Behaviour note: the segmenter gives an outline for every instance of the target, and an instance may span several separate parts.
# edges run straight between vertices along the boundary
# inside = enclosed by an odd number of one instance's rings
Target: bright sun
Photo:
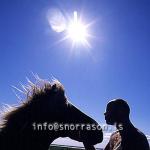
[[[75,42],[84,42],[86,39],[87,35],[86,26],[79,21],[78,22],[77,13],[75,10],[74,15],[74,20],[70,22],[69,26],[68,27],[68,37],[72,39],[74,43]]]
[[[87,31],[87,27],[89,26],[83,24],[81,21],[82,20],[78,20],[77,11],[74,11],[74,16],[73,20],[71,20],[67,28],[67,38],[71,39],[73,42],[73,44],[81,43],[85,45],[89,46],[89,44],[87,40],[88,35]]]
[[[78,16],[77,11],[74,11],[73,16],[68,18],[65,18],[62,13],[58,10],[53,9],[49,11],[47,17],[50,25],[53,31],[58,32],[58,33],[66,31],[65,32],[65,36],[63,38],[56,42],[57,43],[61,42],[65,40],[71,40],[72,42],[72,48],[73,48],[77,45],[83,44],[82,45],[88,48],[91,48],[91,46],[87,39],[90,37],[94,37],[90,34],[89,33],[89,26],[90,26],[92,22],[87,24],[88,23],[83,22],[83,18],[80,16]]]
[[[81,40],[81,42],[85,40],[86,38],[86,29],[84,25],[80,23],[76,22],[78,23],[74,23],[70,24],[70,26],[68,28],[68,36],[75,42],[80,42]]]

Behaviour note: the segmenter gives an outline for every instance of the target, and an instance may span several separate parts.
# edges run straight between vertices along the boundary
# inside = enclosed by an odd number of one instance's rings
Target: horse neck
[[[24,129],[18,130],[8,129],[8,127],[6,127],[2,129],[0,133],[0,149],[3,150],[8,150],[13,149],[18,150],[22,149],[23,150],[34,150],[32,149],[41,150],[48,150],[49,147],[52,142],[57,138],[54,134],[50,134],[50,132],[41,133],[41,134],[37,131],[35,134],[33,130],[27,127],[24,127]]]
[[[48,138],[32,137],[32,135],[26,136],[17,136],[19,137],[15,136],[9,135],[9,133],[5,133],[1,136],[0,137],[0,149],[3,150],[8,150],[13,149],[18,150],[22,149],[20,150],[34,150],[32,149],[41,150],[48,150],[50,145],[53,141],[55,139],[49,138],[48,140]]]
[[[21,141],[21,145],[22,147],[25,145],[32,145],[30,149],[30,146],[25,148],[27,149],[30,150],[36,149],[37,150],[47,150],[49,146],[57,137],[53,134],[53,136],[48,130],[46,133],[46,131],[40,134],[38,131],[34,131],[33,128],[32,124],[36,121],[36,116],[34,119],[35,112],[32,112],[28,111],[28,108],[23,108],[19,110],[18,110],[8,119],[6,124],[5,125],[1,130],[0,135],[0,141],[2,136],[3,146],[6,147],[3,145],[7,145],[6,148],[2,149],[0,148],[2,150],[6,150],[13,149],[19,150],[20,148],[20,147],[17,149],[16,145]],[[24,150],[23,148],[20,149]],[[11,147],[8,146],[11,145]]]

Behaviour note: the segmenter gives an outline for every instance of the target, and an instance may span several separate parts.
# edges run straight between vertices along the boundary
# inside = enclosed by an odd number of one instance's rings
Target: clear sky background
[[[19,86],[19,82],[26,83],[25,77],[33,78],[31,72],[38,73],[40,77],[48,79],[54,76],[64,84],[67,94],[73,104],[92,117],[100,123],[105,123],[103,114],[108,101],[115,98],[123,98],[127,100],[131,107],[131,118],[134,124],[146,134],[150,134],[150,119],[149,115],[150,105],[150,0],[115,0],[111,1],[105,0],[24,0],[1,0],[0,3],[0,102],[3,103],[13,104],[17,102],[16,98],[11,89],[11,85]],[[58,8],[65,16],[73,16],[73,12],[76,10],[82,17],[84,21],[88,23],[94,21],[94,22],[89,28],[89,32],[96,38],[89,38],[88,40],[91,45],[91,48],[87,48],[80,44],[71,49],[72,44],[70,40],[67,40],[57,43],[60,39],[64,37],[64,32],[58,33],[52,30],[46,17],[48,10],[53,8]]]

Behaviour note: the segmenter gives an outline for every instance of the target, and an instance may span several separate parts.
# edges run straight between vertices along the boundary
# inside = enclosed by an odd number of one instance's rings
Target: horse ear
[[[56,84],[55,83],[52,87],[52,91],[55,93],[57,93],[58,89]]]
[[[64,96],[64,89],[62,85],[58,83],[54,83],[52,86],[52,91],[55,95],[56,94]]]

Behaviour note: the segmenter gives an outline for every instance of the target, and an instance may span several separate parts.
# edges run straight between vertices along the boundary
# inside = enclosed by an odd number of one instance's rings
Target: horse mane
[[[48,99],[55,94],[55,95],[60,96],[66,96],[64,95],[65,91],[63,85],[57,80],[56,79],[51,82],[47,80],[44,80],[39,78],[37,79],[36,79],[35,83],[34,83],[29,80],[28,81],[28,85],[26,86],[22,85],[22,89],[24,90],[17,89],[16,87],[14,88],[21,92],[25,94],[25,100],[21,100],[20,104],[15,106],[6,105],[4,108],[4,112],[3,110],[1,114],[0,125],[0,129],[4,128],[8,126],[14,122],[11,120],[18,120],[17,117],[20,117],[21,119],[21,115],[27,115],[24,113],[29,113],[26,111],[30,110],[26,108],[30,108],[31,111],[32,107],[34,110],[34,106],[39,103],[44,103],[44,100],[42,99]],[[21,122],[20,119],[19,121]],[[66,101],[67,103],[67,100]]]

